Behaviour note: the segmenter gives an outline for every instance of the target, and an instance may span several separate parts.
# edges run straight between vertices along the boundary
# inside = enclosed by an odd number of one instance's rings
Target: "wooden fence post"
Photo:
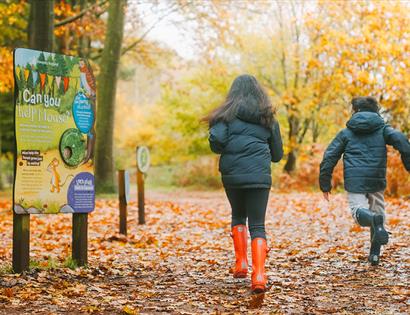
[[[12,261],[13,268],[14,273],[20,273],[29,269],[30,257],[30,214],[16,214],[13,209],[13,252],[12,256],[13,262]]]
[[[125,181],[126,181],[125,171],[123,170],[119,170],[118,172],[118,176],[119,198],[119,233],[125,235],[127,235],[127,206],[126,189],[126,185]]]
[[[87,264],[88,260],[88,213],[73,213],[72,228],[72,259],[76,262],[78,266],[83,266]]]
[[[137,176],[138,196],[138,220],[139,224],[145,224],[145,203],[144,184],[144,175],[137,167]]]

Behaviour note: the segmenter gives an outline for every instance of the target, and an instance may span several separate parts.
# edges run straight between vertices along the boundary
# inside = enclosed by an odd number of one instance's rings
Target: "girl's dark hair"
[[[263,88],[253,75],[244,74],[237,77],[233,82],[225,101],[202,120],[206,121],[211,126],[221,121],[228,122],[232,121],[236,116],[239,107],[245,106],[253,112],[259,113],[260,120],[259,123],[267,128],[271,128],[273,123],[275,110],[274,110],[267,94]]]

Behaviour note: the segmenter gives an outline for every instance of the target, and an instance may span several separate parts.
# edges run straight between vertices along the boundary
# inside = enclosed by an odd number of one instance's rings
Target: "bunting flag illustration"
[[[69,77],[63,77],[64,90],[64,94],[68,89],[69,87],[69,83],[70,79]]]
[[[47,75],[47,85],[51,91],[53,85],[53,81],[54,77],[51,75]]]
[[[33,87],[35,87],[37,83],[38,77],[38,72],[34,70],[32,70],[33,83]]]
[[[29,69],[25,68],[24,73],[25,81],[27,82],[29,77],[30,71]]]
[[[61,80],[61,76],[55,76],[56,83],[58,88],[60,87]]]
[[[39,74],[40,78],[40,91],[44,91],[46,80],[47,77],[46,73],[41,73]]]

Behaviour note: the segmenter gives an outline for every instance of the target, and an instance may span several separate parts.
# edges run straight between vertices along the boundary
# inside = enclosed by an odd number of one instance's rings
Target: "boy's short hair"
[[[357,112],[367,111],[374,112],[379,112],[379,106],[377,100],[373,97],[367,96],[365,97],[354,97],[351,102],[354,111]]]

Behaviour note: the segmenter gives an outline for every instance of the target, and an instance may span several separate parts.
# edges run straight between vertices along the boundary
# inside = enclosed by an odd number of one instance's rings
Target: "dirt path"
[[[117,202],[108,200],[98,202],[98,208],[90,217],[89,268],[72,270],[63,267],[65,258],[70,255],[70,216],[33,216],[31,221],[32,239],[31,258],[37,262],[35,268],[24,276],[7,274],[11,256],[11,215],[0,209],[0,264],[2,268],[0,280],[0,314],[133,314],[172,313],[179,314],[230,313],[327,314],[331,313],[384,314],[407,314],[410,308],[410,223],[409,200],[388,199],[389,229],[393,232],[391,242],[385,249],[382,263],[378,268],[370,267],[365,261],[368,248],[368,231],[353,226],[343,195],[335,195],[329,205],[316,194],[272,194],[267,219],[267,228],[271,250],[267,266],[271,289],[263,296],[252,296],[249,291],[249,279],[234,280],[228,271],[233,262],[232,244],[229,235],[229,208],[222,192],[202,193],[177,191],[172,193],[150,193],[147,205],[147,225],[138,227],[136,205],[133,201],[129,208],[129,238],[117,235]]]

